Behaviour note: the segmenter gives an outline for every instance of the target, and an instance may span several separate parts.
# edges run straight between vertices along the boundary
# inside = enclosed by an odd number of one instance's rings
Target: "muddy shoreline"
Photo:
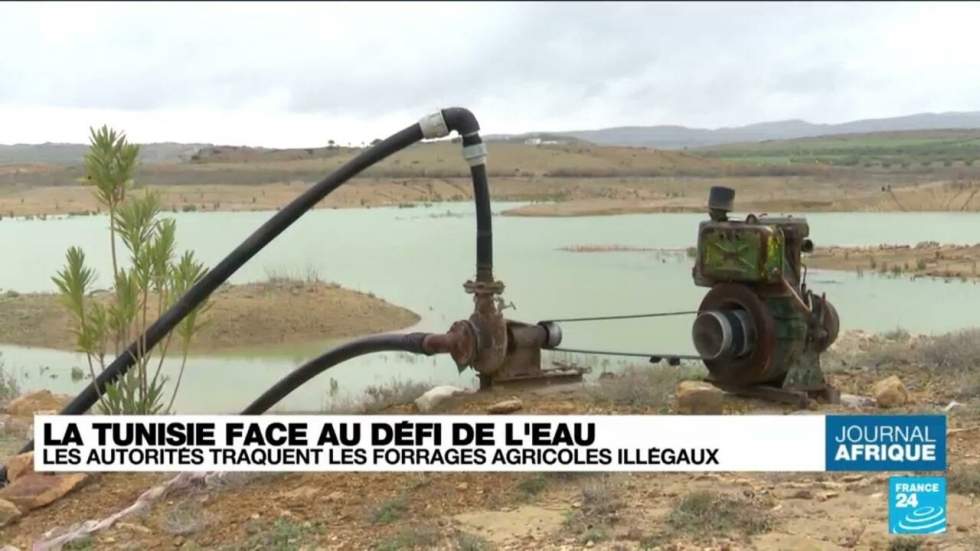
[[[792,177],[684,178],[668,177],[606,178],[499,177],[491,179],[491,200],[529,203],[503,212],[507,216],[561,217],[654,213],[703,212],[708,189],[717,184],[737,189],[739,212],[980,212],[980,194],[957,182],[920,182],[897,185],[884,191],[874,180],[844,181],[814,177]],[[141,187],[159,193],[164,210],[172,212],[228,212],[278,210],[313,184],[302,181],[275,181],[248,185],[228,183],[155,184]],[[422,178],[400,179],[364,178],[342,187],[317,204],[315,208],[363,208],[445,202],[472,202],[472,183],[467,178]],[[100,208],[88,187],[79,185],[16,185],[0,185],[0,218],[100,214]]]
[[[207,353],[273,345],[298,344],[402,329],[418,323],[419,315],[370,295],[321,282],[289,281],[276,281],[224,286],[212,296],[212,306],[204,316],[206,322],[192,344],[191,353]],[[39,293],[23,294],[8,292],[0,296],[0,343],[67,350],[75,349],[69,315],[57,295]]]

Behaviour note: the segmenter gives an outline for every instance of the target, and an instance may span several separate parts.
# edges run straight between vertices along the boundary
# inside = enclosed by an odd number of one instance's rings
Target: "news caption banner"
[[[35,470],[42,471],[489,471],[940,471],[946,470],[946,417],[922,415],[861,416],[785,415],[708,416],[596,416],[574,415],[473,416],[446,415],[440,416],[387,415],[383,416],[245,416],[221,415],[129,416],[41,416],[35,417]]]

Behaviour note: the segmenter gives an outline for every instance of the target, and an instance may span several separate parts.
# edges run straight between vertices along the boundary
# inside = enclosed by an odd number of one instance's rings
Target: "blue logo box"
[[[890,477],[889,482],[889,533],[894,534],[917,535],[938,534],[946,531],[947,519],[946,479],[942,477]]]
[[[831,415],[826,417],[826,471],[946,471],[946,417],[942,415]]]

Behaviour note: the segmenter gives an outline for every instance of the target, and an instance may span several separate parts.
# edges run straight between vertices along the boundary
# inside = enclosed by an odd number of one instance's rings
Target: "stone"
[[[9,459],[6,465],[8,482],[12,482],[22,476],[34,473],[33,463],[34,461],[34,451],[17,455]]]
[[[441,385],[433,388],[427,391],[415,400],[414,402],[419,411],[424,413],[432,411],[440,404],[453,396],[467,392],[463,389],[455,386],[447,385]]]
[[[0,499],[0,527],[6,526],[20,517],[21,513],[20,509],[13,503],[4,499]]]
[[[70,397],[62,395],[57,395],[48,390],[40,390],[22,395],[8,403],[5,409],[6,413],[17,416],[31,416],[39,412],[58,412],[70,401]]]
[[[722,404],[724,394],[722,390],[708,383],[697,381],[682,381],[677,386],[675,393],[675,409],[678,413],[710,415],[722,414],[723,409]]]
[[[875,400],[869,397],[850,394],[840,394],[840,404],[845,407],[853,409],[860,409],[872,407],[876,405]]]
[[[49,504],[59,499],[73,490],[90,477],[87,473],[68,473],[50,474],[32,473],[20,477],[0,490],[0,499],[6,500],[14,504],[23,512],[29,511]]]
[[[876,383],[873,388],[873,393],[878,406],[884,408],[889,408],[903,405],[907,403],[909,399],[909,394],[904,384],[898,377],[893,375]]]
[[[487,413],[494,414],[509,414],[520,410],[523,408],[523,404],[521,400],[517,398],[513,398],[508,400],[503,401],[490,405],[487,409]]]

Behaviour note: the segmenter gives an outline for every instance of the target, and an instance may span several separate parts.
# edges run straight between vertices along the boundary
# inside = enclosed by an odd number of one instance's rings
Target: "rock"
[[[5,408],[6,413],[17,416],[30,416],[40,412],[59,412],[69,401],[71,397],[60,395],[56,395],[48,390],[41,390],[25,394],[11,401]]]
[[[21,516],[21,511],[15,504],[3,499],[0,499],[0,527],[6,526]]]
[[[86,473],[69,473],[49,474],[33,473],[22,476],[0,490],[0,499],[9,501],[25,512],[50,504],[75,489],[90,476]]]
[[[325,500],[329,502],[334,502],[341,501],[344,497],[344,493],[340,491],[333,491],[326,496]]]
[[[508,400],[503,401],[490,405],[487,409],[487,413],[494,414],[509,414],[520,410],[523,408],[523,404],[521,400],[517,398],[513,398]]]
[[[875,400],[869,397],[850,394],[840,394],[840,404],[845,407],[855,409],[859,409],[873,407],[876,405]]]
[[[423,412],[427,412],[431,411],[441,403],[455,395],[467,392],[463,389],[455,386],[447,385],[443,385],[432,388],[416,399],[414,402],[419,411]]]
[[[8,482],[12,482],[24,475],[33,474],[34,472],[33,466],[34,456],[34,452],[28,452],[11,457],[6,464]]]
[[[899,378],[893,375],[876,383],[873,388],[875,399],[879,407],[885,408],[889,408],[903,405],[908,402],[909,397],[907,389]]]
[[[464,482],[460,482],[462,483],[457,484],[456,489],[460,491],[464,491],[468,490],[468,483]]]
[[[722,414],[723,391],[708,383],[697,381],[683,381],[676,387],[675,398],[675,408],[678,413],[697,414]]]

